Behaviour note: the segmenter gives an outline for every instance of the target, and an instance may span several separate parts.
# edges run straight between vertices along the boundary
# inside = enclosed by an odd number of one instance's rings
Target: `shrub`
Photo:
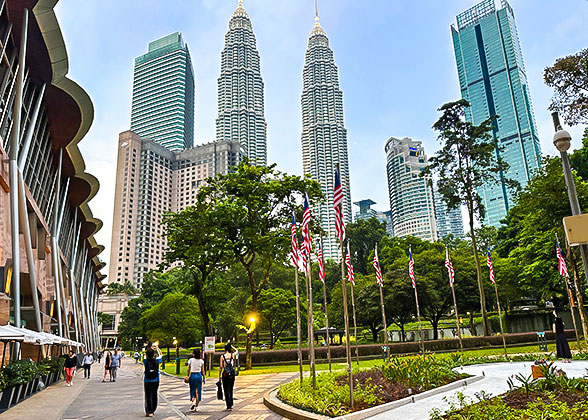
[[[39,376],[39,369],[36,363],[31,360],[18,360],[10,362],[4,369],[3,373],[6,378],[7,384],[9,386],[13,386],[29,382]]]
[[[400,382],[419,392],[443,385],[456,380],[467,375],[458,374],[452,370],[454,366],[450,357],[438,357],[428,354],[402,358],[393,357],[386,363],[382,369],[384,376],[391,382],[395,383]]]

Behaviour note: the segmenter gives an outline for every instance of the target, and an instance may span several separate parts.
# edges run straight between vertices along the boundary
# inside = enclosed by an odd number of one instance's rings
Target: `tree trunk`
[[[432,318],[430,321],[431,324],[433,329],[433,340],[438,340],[438,327],[439,319],[435,318]]]
[[[474,230],[474,222],[473,207],[473,203],[471,203],[468,211],[470,230],[470,235],[472,242],[472,247],[474,254],[476,266],[477,273],[477,277],[480,299],[481,311],[484,335],[488,337],[489,333],[488,318],[487,319],[485,296],[483,285],[480,262]]]
[[[377,343],[378,341],[378,335],[379,329],[376,325],[375,327],[370,327],[370,328],[372,335],[373,341]]]
[[[578,311],[580,315],[584,337],[585,342],[588,343],[588,319],[585,312],[584,307],[582,292],[580,286],[579,276],[578,276],[576,259],[574,254],[571,250],[569,245],[567,248],[567,255],[568,259],[571,263],[572,267],[574,283],[574,287],[576,296]],[[573,308],[570,308],[570,310],[573,317]]]
[[[207,307],[207,303],[203,295],[203,287],[206,277],[201,270],[202,277],[202,281],[198,285],[198,280],[194,273],[192,273],[194,284],[194,292],[197,299],[200,313],[203,323],[204,331],[206,336],[212,336],[212,329],[210,321],[209,312]]]
[[[404,324],[401,324],[400,326],[401,336],[401,340],[402,342],[406,342],[406,336],[404,328]]]

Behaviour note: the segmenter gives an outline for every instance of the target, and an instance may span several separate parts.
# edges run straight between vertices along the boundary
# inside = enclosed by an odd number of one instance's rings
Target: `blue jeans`
[[[198,395],[198,399],[199,403],[201,401],[201,397],[203,378],[201,373],[199,372],[193,372],[192,374],[191,372],[189,379],[190,393],[190,397],[191,401],[194,397],[197,390]]]

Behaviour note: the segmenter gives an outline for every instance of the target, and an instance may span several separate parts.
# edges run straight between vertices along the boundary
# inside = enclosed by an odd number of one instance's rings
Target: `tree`
[[[588,182],[588,128],[585,128],[584,135],[582,141],[582,148],[576,150],[569,155],[570,163],[573,169],[575,169],[578,176],[582,178],[582,180]]]
[[[258,297],[268,283],[274,264],[286,260],[290,247],[290,223],[292,214],[301,212],[297,203],[306,191],[312,203],[323,197],[318,183],[310,179],[285,174],[275,170],[275,165],[265,167],[252,165],[245,158],[231,173],[213,178],[198,192],[197,201],[210,204],[209,211],[214,212],[213,218],[218,228],[216,233],[228,248],[236,261],[244,268],[251,295],[251,308],[258,310]],[[253,331],[247,335],[246,368],[251,369],[251,348]],[[256,277],[255,272],[256,267],[261,268],[261,274]]]
[[[476,125],[464,119],[470,105],[468,101],[463,99],[458,101],[446,103],[438,109],[443,113],[433,127],[439,134],[438,138],[442,144],[442,148],[430,159],[430,163],[423,172],[421,176],[429,176],[434,173],[438,174],[438,190],[449,209],[456,209],[462,204],[466,207],[469,219],[470,232],[474,232],[471,236],[472,247],[476,264],[481,311],[483,320],[484,334],[488,336],[489,330],[484,289],[482,281],[480,262],[474,228],[475,219],[483,220],[485,212],[481,197],[478,192],[481,186],[501,181],[512,188],[516,187],[515,183],[505,178],[504,173],[509,167],[500,157],[500,150],[496,141],[492,136],[493,121],[498,117],[494,116]]]
[[[382,238],[386,235],[386,225],[374,217],[369,219],[358,219],[355,223],[351,223],[346,226],[346,235],[350,242],[350,251],[353,259],[355,271],[364,275],[368,275],[368,265],[371,266],[368,261],[371,252],[372,256],[376,244],[380,242]]]
[[[275,288],[262,290],[258,297],[258,310],[261,317],[261,325],[266,327],[270,333],[270,349],[273,349],[274,345],[283,332],[296,325],[296,299],[294,295],[291,291],[282,289]],[[248,302],[251,305],[251,296]]]
[[[118,294],[125,294],[129,296],[137,295],[138,293],[137,289],[133,285],[130,281],[126,280],[123,284],[112,282],[114,283],[109,283],[106,289],[106,295],[111,296]]]
[[[102,312],[98,311],[97,316],[98,320],[98,324],[103,326],[112,323],[112,315]]]
[[[212,335],[212,328],[210,318],[210,303],[205,297],[204,289],[208,286],[211,274],[217,269],[226,264],[226,258],[228,251],[227,244],[220,229],[219,213],[214,211],[213,204],[206,196],[199,194],[197,202],[192,206],[186,208],[178,213],[169,213],[164,216],[163,222],[165,226],[168,248],[165,257],[168,264],[180,262],[186,267],[192,281],[189,292],[196,296],[206,335]]]
[[[180,343],[191,344],[203,336],[203,324],[199,316],[196,315],[197,312],[198,300],[194,297],[177,292],[166,295],[163,300],[144,312],[140,320],[144,324],[146,333],[151,341],[158,341],[168,347],[172,344],[174,336]]]
[[[557,111],[562,115],[565,122],[571,125],[582,124],[588,124],[588,47],[572,55],[557,59],[553,66],[545,68],[544,73],[544,81],[550,87],[554,88],[555,92],[552,102],[548,109],[552,111]]]

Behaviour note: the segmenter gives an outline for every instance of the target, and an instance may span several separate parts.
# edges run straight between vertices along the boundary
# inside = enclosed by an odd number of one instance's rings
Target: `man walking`
[[[84,356],[82,364],[83,364],[84,372],[84,378],[90,379],[90,370],[91,366],[94,362],[94,358],[89,350],[85,356]]]
[[[118,370],[122,365],[122,357],[117,347],[111,357],[110,363],[112,380],[115,383],[118,376]]]

